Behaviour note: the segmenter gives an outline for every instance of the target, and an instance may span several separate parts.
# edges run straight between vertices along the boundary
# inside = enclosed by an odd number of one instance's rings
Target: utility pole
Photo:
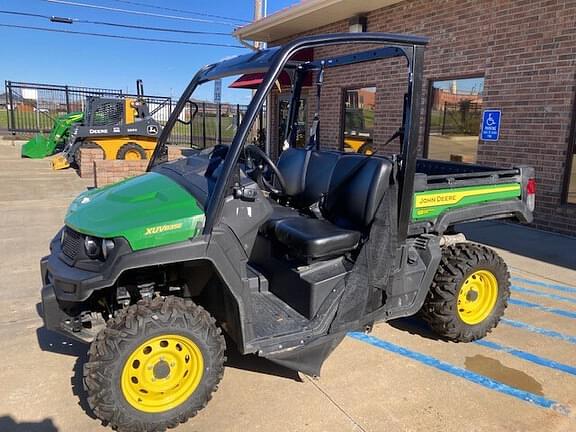
[[[264,13],[263,12],[264,0],[254,0],[254,22],[258,21],[263,18]],[[254,44],[256,48],[260,49],[261,48],[262,48],[263,43],[257,40]]]

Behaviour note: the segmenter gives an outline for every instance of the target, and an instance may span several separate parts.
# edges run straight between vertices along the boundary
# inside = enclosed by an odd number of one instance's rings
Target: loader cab
[[[86,121],[85,125],[97,127],[99,126],[120,125],[127,125],[149,117],[149,110],[144,100],[133,98],[111,98],[87,97]]]

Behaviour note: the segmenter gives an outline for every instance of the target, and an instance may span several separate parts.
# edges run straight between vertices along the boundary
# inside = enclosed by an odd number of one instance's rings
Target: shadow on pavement
[[[571,269],[576,271],[576,256],[573,252],[576,248],[576,238],[550,232],[543,231],[524,225],[502,222],[489,221],[457,225],[456,230],[465,234],[468,239],[530,258]]]
[[[226,350],[227,361],[224,366],[232,368],[249,371],[256,372],[293,380],[299,382],[303,382],[298,372],[292,370],[276,364],[266,359],[253,354],[243,355],[239,353],[234,342],[227,338],[226,339],[227,352]]]
[[[39,347],[44,351],[65,355],[75,356],[76,358],[70,379],[71,386],[73,394],[78,397],[79,405],[86,414],[91,418],[96,419],[87,401],[87,395],[84,389],[83,382],[83,366],[87,360],[88,345],[65,337],[54,332],[50,331],[43,327],[41,327],[36,330]],[[5,429],[0,428],[0,432]]]
[[[435,334],[421,318],[417,317],[410,317],[408,318],[404,318],[392,320],[386,323],[399,330],[405,331],[413,335],[417,335],[423,338],[428,339],[448,342],[444,339]]]
[[[45,419],[40,422],[16,422],[12,417],[8,416],[2,416],[0,419],[0,431],[11,432],[58,432],[58,428],[53,423],[52,419]]]

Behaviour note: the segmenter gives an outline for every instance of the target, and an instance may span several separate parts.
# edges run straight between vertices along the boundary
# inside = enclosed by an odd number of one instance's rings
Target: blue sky
[[[228,56],[246,53],[246,49],[181,45],[113,39],[16,29],[0,27],[0,38],[2,45],[0,59],[0,79],[2,83],[6,80],[97,87],[116,88],[135,93],[135,79],[143,79],[146,93],[177,97],[197,70],[202,66]],[[88,20],[94,20],[145,26],[165,27],[190,30],[227,32],[233,30],[230,26],[134,15],[51,3],[44,0],[1,0],[0,9]],[[234,37],[179,34],[110,27],[90,24],[75,23],[71,25],[52,23],[45,19],[0,14],[0,24],[10,24],[151,38],[170,39],[230,44],[238,44]],[[132,0],[144,4],[250,20],[253,15],[253,0],[213,0],[209,1],[189,0]],[[192,18],[214,19],[148,8],[116,0],[68,0],[73,2]],[[298,2],[298,0],[268,0],[268,12],[273,12]]]

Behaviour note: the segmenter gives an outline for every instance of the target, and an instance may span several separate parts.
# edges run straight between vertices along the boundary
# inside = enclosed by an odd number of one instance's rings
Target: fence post
[[[205,102],[202,102],[202,137],[203,149],[207,148],[206,147],[206,111]]]
[[[70,106],[69,93],[69,88],[67,84],[65,87],[65,98],[66,102],[67,114],[70,114],[71,110]]]
[[[7,87],[7,91],[9,99],[10,111],[10,119],[9,130],[11,130],[12,134],[15,135],[15,128],[16,130],[15,123],[15,110],[13,98],[13,90],[11,81],[7,81],[6,83]]]
[[[6,109],[7,127],[9,131],[10,129],[10,123],[9,108],[10,104],[9,101],[8,86],[8,82],[9,81],[5,80],[5,99]]]
[[[236,106],[236,128],[238,131],[240,124],[240,106],[238,103]]]
[[[218,144],[222,144],[221,117],[221,103],[218,103],[217,108],[217,117],[218,121],[217,130],[217,140]]]
[[[190,137],[189,144],[192,149],[193,145],[193,113],[192,102],[188,101],[189,112],[190,132]]]
[[[175,144],[171,141],[174,139],[178,136],[176,130],[173,128],[167,140],[167,143],[171,144]],[[172,113],[172,99],[170,98],[169,103],[169,107],[168,116],[169,118]]]

